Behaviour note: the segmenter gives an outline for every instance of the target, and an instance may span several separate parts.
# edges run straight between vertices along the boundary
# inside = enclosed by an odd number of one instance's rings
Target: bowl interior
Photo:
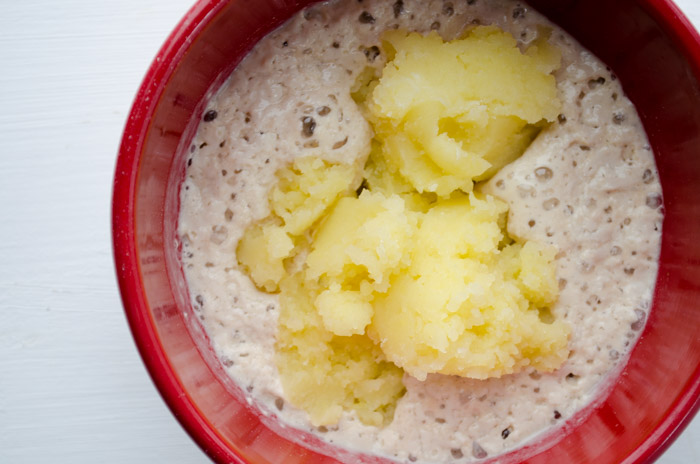
[[[113,234],[118,276],[127,315],[138,346],[152,376],[170,408],[207,454],[219,462],[336,462],[302,445],[326,452],[333,451],[314,437],[277,426],[274,418],[262,416],[246,402],[242,391],[224,374],[190,306],[178,254],[176,231],[179,187],[184,176],[186,156],[205,103],[254,43],[312,0],[258,0],[254,9],[241,0],[203,0],[196,4],[171,35],[151,67],[136,98],[121,145],[114,185]],[[659,274],[650,319],[622,374],[607,395],[537,443],[503,458],[499,462],[554,462],[589,463],[649,462],[661,453],[696,410],[700,384],[700,309],[696,303],[700,294],[700,201],[700,38],[670,2],[662,0],[534,0],[530,3],[572,34],[610,66],[637,107],[654,150],[663,189],[665,213]],[[357,456],[353,462],[375,462],[379,459]]]

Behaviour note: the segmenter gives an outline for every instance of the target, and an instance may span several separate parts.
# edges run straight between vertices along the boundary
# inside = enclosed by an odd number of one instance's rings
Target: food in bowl
[[[657,271],[662,214],[661,190],[652,154],[636,112],[610,70],[577,43],[524,4],[512,2],[363,2],[325,3],[305,10],[258,44],[208,106],[193,144],[181,197],[180,234],[183,245],[183,263],[193,303],[226,370],[262,409],[295,427],[312,432],[340,446],[402,460],[445,461],[458,458],[477,459],[500,454],[561,423],[601,393],[606,380],[613,379],[643,328]],[[544,38],[561,53],[561,64],[555,73],[561,111],[528,147],[524,154],[476,188],[483,194],[496,196],[509,205],[508,232],[513,237],[556,247],[558,301],[550,308],[552,316],[569,324],[568,360],[552,373],[532,369],[485,380],[439,374],[403,375],[404,395],[398,400],[386,425],[367,425],[351,410],[342,411],[338,423],[314,425],[307,412],[290,405],[278,371],[275,346],[280,310],[279,296],[256,286],[236,252],[245,230],[270,216],[268,196],[278,181],[279,172],[308,157],[330,164],[363,166],[372,149],[373,130],[354,98],[358,86],[381,74],[389,57],[381,39],[386,30],[414,31],[453,40],[477,24],[496,26],[517,38],[517,46],[525,50]],[[423,193],[441,194],[425,183]]]

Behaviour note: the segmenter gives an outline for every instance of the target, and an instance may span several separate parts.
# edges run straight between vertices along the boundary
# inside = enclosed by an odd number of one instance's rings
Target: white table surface
[[[194,0],[23,0],[3,2],[0,18],[0,139],[2,143],[0,164],[0,463],[208,463],[208,459],[180,427],[156,391],[136,351],[124,317],[113,270],[110,229],[111,180],[121,132],[134,95],[153,56]],[[658,462],[662,464],[700,463],[700,418],[696,418]],[[700,25],[700,1],[676,0],[695,25]]]

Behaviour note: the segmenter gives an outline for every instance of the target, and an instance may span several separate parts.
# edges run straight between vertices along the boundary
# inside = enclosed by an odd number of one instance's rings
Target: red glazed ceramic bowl
[[[152,64],[137,95],[121,143],[114,182],[113,237],[117,272],[124,305],[138,348],[160,392],[180,422],[210,457],[219,463],[325,463],[343,459],[349,462],[382,462],[378,459],[337,452],[313,437],[279,426],[273,418],[262,416],[244,400],[242,392],[230,381],[219,365],[189,305],[175,238],[179,187],[184,175],[185,153],[207,100],[257,41],[311,1],[307,0],[199,0],[170,36]],[[690,420],[698,408],[700,388],[700,36],[669,0],[530,0],[531,4],[574,36],[612,68],[639,111],[656,156],[665,202],[665,212],[660,267],[653,306],[647,325],[622,374],[607,395],[563,427],[525,448],[497,459],[502,463],[649,463],[659,456]]]

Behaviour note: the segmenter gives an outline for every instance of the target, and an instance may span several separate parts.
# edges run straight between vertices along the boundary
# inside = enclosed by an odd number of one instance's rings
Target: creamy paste
[[[612,71],[570,37],[524,3],[507,0],[336,1],[307,8],[259,43],[208,105],[190,151],[181,197],[179,235],[183,245],[182,259],[192,303],[228,373],[260,409],[291,426],[314,433],[337,445],[406,462],[470,461],[501,454],[562,423],[595,398],[619,371],[643,328],[650,305],[658,266],[662,217],[661,189],[652,153],[638,116]],[[393,422],[383,429],[362,425],[351,412],[335,427],[314,429],[303,412],[286,403],[273,359],[278,310],[278,296],[259,292],[237,265],[235,247],[245,228],[268,214],[267,193],[276,181],[275,172],[299,156],[314,155],[330,161],[363,164],[368,154],[372,132],[348,93],[358,74],[367,66],[384,67],[379,37],[385,29],[400,28],[425,33],[434,28],[446,39],[453,39],[471,24],[494,24],[511,33],[524,47],[537,37],[539,24],[554,28],[550,41],[562,50],[562,66],[556,74],[563,109],[558,121],[542,132],[521,158],[501,171],[481,189],[510,203],[508,230],[512,236],[549,243],[558,248],[557,271],[561,292],[552,314],[571,324],[570,359],[555,373],[528,372],[482,381],[431,374],[424,382],[405,376],[406,395],[399,401]]]

